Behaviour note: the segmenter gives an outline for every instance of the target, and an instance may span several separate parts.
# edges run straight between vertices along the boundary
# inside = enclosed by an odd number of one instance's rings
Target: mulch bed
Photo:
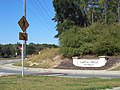
[[[111,67],[115,64],[119,62],[120,62],[120,58],[116,57],[109,57],[105,66],[101,67],[80,67],[73,65],[73,60],[71,59],[65,59],[56,67],[53,68],[58,69],[72,69],[75,70],[73,69],[78,70],[105,70]]]

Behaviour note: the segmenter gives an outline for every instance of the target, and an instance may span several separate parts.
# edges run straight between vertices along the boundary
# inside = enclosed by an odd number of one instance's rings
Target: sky
[[[26,31],[28,35],[28,39],[27,44],[31,43],[48,44],[57,44],[58,46],[58,39],[54,38],[54,37],[57,33],[56,29],[55,28],[56,24],[52,19],[55,15],[54,6],[53,8],[52,0],[26,0],[26,18],[29,24],[29,26]],[[0,44],[7,44],[11,43],[12,44],[16,44],[17,42],[21,43],[24,41],[19,40],[19,32],[23,32],[22,31],[19,25],[18,26],[18,21],[21,19],[24,14],[24,0],[0,0]]]

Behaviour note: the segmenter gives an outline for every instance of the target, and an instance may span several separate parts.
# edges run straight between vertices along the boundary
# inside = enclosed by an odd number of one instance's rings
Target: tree
[[[58,33],[57,37],[60,37],[58,36],[62,34],[62,31],[63,33],[66,29],[67,30],[72,26],[74,25],[83,27],[84,25],[84,20],[85,20],[83,16],[82,12],[77,1],[76,3],[75,0],[53,0],[53,4],[56,14],[53,20],[57,22],[57,26],[56,26]],[[67,25],[70,24],[69,26]]]
[[[58,37],[60,42],[61,50],[64,55],[71,56],[82,54],[99,54],[112,55],[119,52],[120,50],[120,46],[118,45],[120,44],[114,45],[116,42],[118,40],[118,44],[119,43],[119,40],[117,39],[111,36],[115,36],[110,34],[111,33],[115,33],[119,32],[117,28],[120,28],[117,26],[113,26],[110,28],[106,28],[117,22],[120,22],[120,10],[119,12],[120,6],[120,0],[53,0],[53,3],[55,10],[56,13],[54,19],[57,23],[56,28],[58,32],[57,38]],[[111,41],[109,40],[113,38],[114,38],[114,42]],[[98,23],[100,24],[100,28],[96,28],[99,27]],[[96,32],[98,33],[94,35],[93,33]],[[99,31],[95,30],[98,29]],[[116,31],[117,29],[117,32],[113,32]],[[98,34],[101,33],[102,31],[102,34]],[[90,29],[90,30],[87,29],[91,28]],[[97,41],[94,40],[98,39],[97,40]],[[102,42],[103,40],[105,42]],[[103,25],[105,24],[106,26]],[[84,28],[87,27],[89,28]],[[113,31],[110,30],[112,29]],[[100,35],[101,37],[98,36]],[[103,33],[103,37],[102,35]],[[117,33],[116,35],[118,35]],[[99,42],[100,40],[101,42]],[[96,24],[98,25],[95,25]],[[92,28],[93,27],[95,28]],[[97,38],[98,37],[100,38]],[[94,43],[96,44],[93,44]],[[96,52],[97,51],[99,52]]]
[[[88,10],[88,1],[90,0],[76,0],[77,4],[79,4],[79,6],[82,12],[84,19],[84,27],[87,27],[88,25],[88,15],[87,10],[88,12],[87,8]]]
[[[28,45],[27,44],[27,49],[26,53],[29,55],[35,54],[36,52],[35,44],[31,43]]]
[[[118,22],[117,13],[117,5],[118,1],[116,0],[112,0],[108,1],[108,9],[107,7],[108,13],[107,12],[108,15],[108,23],[114,22]]]
[[[120,0],[118,0],[118,4],[117,7],[118,5],[117,9],[118,13],[117,11],[118,15],[118,20],[120,24]]]
[[[15,56],[15,49],[12,44],[5,44],[7,45],[2,45],[1,54],[2,57],[6,57],[6,58],[10,57]]]

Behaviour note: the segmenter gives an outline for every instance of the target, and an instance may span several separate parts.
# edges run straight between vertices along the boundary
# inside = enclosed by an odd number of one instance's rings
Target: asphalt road
[[[20,69],[16,69],[12,67],[13,68],[9,67],[11,68],[7,67],[9,66],[5,67],[6,64],[11,64],[22,61],[18,59],[16,60],[0,60],[0,76],[3,76],[17,74],[21,74],[22,73],[22,69],[18,68]],[[63,75],[63,73],[56,73],[52,72],[54,73],[48,71],[44,71],[40,72],[36,71],[31,70],[33,71],[24,69],[24,75],[28,75],[41,76],[46,75],[47,76],[52,75],[50,76],[54,75],[53,76]]]
[[[80,71],[79,70],[77,71],[73,70],[69,70],[53,69],[41,69],[41,68],[37,70],[36,68],[35,70],[35,68],[31,70],[30,68],[26,68],[28,69],[24,69],[24,74],[27,75],[44,76],[42,75],[49,76],[57,76],[61,77],[74,78],[90,78],[94,77],[99,78],[120,78],[120,72],[114,72],[116,73],[112,72],[112,73],[108,71],[97,71],[99,70],[95,71],[82,71],[84,70]],[[9,64],[6,68],[7,63],[8,64],[14,63],[19,61],[21,60],[0,60],[0,73],[1,77],[3,75],[20,74],[21,74],[21,71],[22,73],[20,66],[19,68],[15,67],[9,67]]]
[[[15,59],[17,60],[0,60],[0,72],[1,76],[4,75],[2,76],[6,75],[17,74],[21,74],[23,72],[19,69],[13,69],[15,68],[11,69],[11,67],[9,68],[10,67],[6,67],[8,68],[2,67],[7,64],[11,64],[22,61],[19,59]],[[34,73],[38,73],[33,71],[24,70],[24,74],[27,75],[32,75]]]
[[[8,64],[11,63],[15,63],[20,61],[20,59],[15,59],[17,60],[0,60],[0,65]]]
[[[108,75],[102,74],[96,74],[98,75],[90,74],[76,74],[78,75],[74,74],[69,74],[65,76],[61,76],[63,77],[76,78],[94,78],[92,77],[99,78],[107,79],[114,78],[120,78],[120,75],[112,75],[106,74]]]

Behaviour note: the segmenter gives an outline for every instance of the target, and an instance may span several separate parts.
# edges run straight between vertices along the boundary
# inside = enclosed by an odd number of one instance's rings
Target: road
[[[114,78],[120,78],[120,75],[112,75],[106,74],[108,75],[102,74],[95,74],[97,75],[91,74],[76,74],[78,75],[74,74],[69,74],[66,76],[61,76],[64,77],[77,78],[94,78],[92,77],[99,78],[107,79]]]
[[[4,65],[11,64],[18,62],[20,62],[20,60],[18,59],[16,60],[0,60],[0,76],[8,75],[17,74],[21,74],[22,71],[20,69],[16,69],[16,70],[9,67],[4,67]],[[25,75],[29,75],[30,74],[35,72],[25,71],[24,73]]]
[[[20,60],[21,59],[18,59],[14,60],[0,60],[0,65],[2,65],[12,63],[19,62]]]
[[[56,69],[48,69],[36,68],[38,69],[34,68],[24,68],[24,74],[27,75],[32,75],[39,76],[43,75],[50,76],[57,76],[61,77],[74,78],[89,78],[93,77],[100,78],[120,78],[120,71],[112,71],[100,70],[94,71],[96,70],[72,70]],[[21,74],[21,67],[14,66],[11,64],[19,61],[21,60],[0,60],[0,76],[5,75],[17,74]]]

